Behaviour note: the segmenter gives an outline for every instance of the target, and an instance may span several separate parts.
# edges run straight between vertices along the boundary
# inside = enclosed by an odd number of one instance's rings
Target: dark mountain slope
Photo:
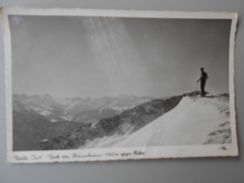
[[[186,94],[182,95],[171,97],[163,99],[156,99],[137,106],[131,109],[126,110],[120,114],[110,118],[103,119],[95,124],[84,124],[80,126],[72,131],[72,130],[68,133],[50,138],[45,142],[43,144],[43,149],[73,149],[83,145],[86,143],[86,140],[93,140],[104,136],[108,136],[112,135],[116,133],[119,134],[132,133],[138,130],[154,120],[172,109],[181,101],[182,97],[188,95]],[[196,95],[199,93],[191,93],[189,95]]]
[[[33,110],[26,110],[24,105],[18,102],[14,102],[13,107],[13,118],[14,150],[36,150],[43,149],[41,150],[60,149],[74,149],[85,144],[87,140],[94,140],[94,139],[115,134],[115,133],[119,134],[132,133],[140,129],[157,118],[174,108],[181,100],[186,95],[192,96],[200,94],[198,91],[190,93],[163,99],[155,99],[126,110],[119,114],[112,117],[99,120],[94,123],[86,123],[88,124],[77,122],[63,121],[52,123],[47,119]]]
[[[120,134],[128,133],[128,128],[124,128],[125,125],[130,127],[130,133],[131,133],[139,129],[152,121],[167,112],[172,109],[179,103],[182,98],[182,96],[175,96],[177,97],[173,97],[165,99],[156,99],[133,108],[125,111],[118,115],[112,118],[103,119],[98,123],[100,123],[102,128],[106,133],[106,135],[111,135],[115,133],[122,133]]]
[[[40,115],[34,111],[30,111],[25,109],[23,105],[17,102],[14,102],[13,107],[14,108],[13,113],[13,149],[14,151],[25,150],[39,150],[40,148],[40,141],[47,136],[48,133],[48,129],[51,123],[49,120]]]

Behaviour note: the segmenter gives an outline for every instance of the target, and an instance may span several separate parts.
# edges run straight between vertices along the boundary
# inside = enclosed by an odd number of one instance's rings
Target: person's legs
[[[205,85],[206,81],[205,80],[201,80],[201,96],[205,96]]]

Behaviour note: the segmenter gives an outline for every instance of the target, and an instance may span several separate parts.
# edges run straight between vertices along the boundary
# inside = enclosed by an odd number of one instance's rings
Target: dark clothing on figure
[[[199,79],[201,83],[201,96],[205,96],[206,92],[205,94],[205,87],[206,81],[208,78],[208,76],[206,72],[202,71],[202,73],[200,79]]]
[[[201,80],[201,96],[205,96],[205,88],[206,80]]]

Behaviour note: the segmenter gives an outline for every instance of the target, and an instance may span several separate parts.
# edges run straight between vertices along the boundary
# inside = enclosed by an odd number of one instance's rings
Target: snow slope
[[[222,96],[218,96],[206,97],[202,98],[197,96],[191,97],[188,96],[184,97],[176,107],[167,113],[161,116],[155,120],[139,130],[131,134],[120,135],[116,134],[112,136],[106,136],[102,138],[96,139],[92,141],[87,141],[85,145],[81,148],[124,147],[154,146],[173,145],[190,145],[205,144],[211,134],[212,131],[216,129],[222,124],[229,122],[229,106],[228,97]],[[218,139],[214,143],[221,143]]]

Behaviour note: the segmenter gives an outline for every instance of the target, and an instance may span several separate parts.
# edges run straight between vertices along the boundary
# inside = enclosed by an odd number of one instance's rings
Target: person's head
[[[202,73],[204,70],[204,68],[202,66],[201,69]]]

